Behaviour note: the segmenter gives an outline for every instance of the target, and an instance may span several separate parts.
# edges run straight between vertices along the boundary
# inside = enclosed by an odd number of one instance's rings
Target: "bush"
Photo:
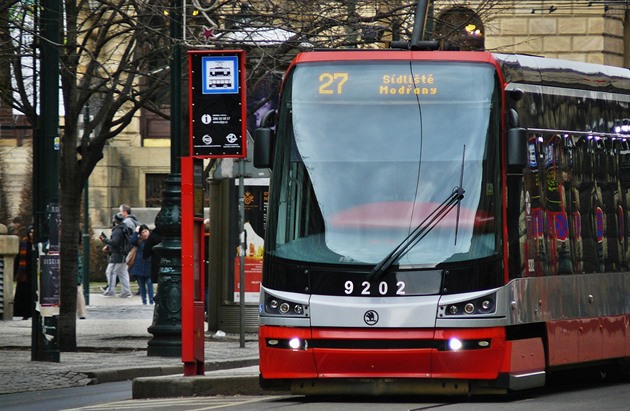
[[[99,239],[95,238],[91,235],[92,230],[90,228],[90,281],[99,282],[107,282],[105,272],[107,265],[109,255],[102,250],[104,245]]]

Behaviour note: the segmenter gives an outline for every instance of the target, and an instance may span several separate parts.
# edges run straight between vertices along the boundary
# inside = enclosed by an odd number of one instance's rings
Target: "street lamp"
[[[153,336],[148,342],[147,356],[181,357],[181,202],[181,176],[180,165],[182,134],[181,44],[183,21],[183,9],[182,0],[171,0],[170,27],[170,33],[173,43],[171,64],[171,124],[170,175],[165,179],[162,207],[155,220],[156,229],[162,235],[162,242],[154,247],[154,258],[159,258],[160,262],[154,319],[148,330]]]

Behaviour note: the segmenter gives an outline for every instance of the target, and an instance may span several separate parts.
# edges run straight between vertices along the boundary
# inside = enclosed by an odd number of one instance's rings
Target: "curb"
[[[259,371],[257,365],[230,370],[218,371],[210,375],[185,377],[179,376],[146,377],[134,379],[132,383],[132,399],[140,399],[215,396],[233,396],[244,395],[248,396],[265,395],[289,395],[290,391],[264,389],[260,387],[259,378]]]
[[[119,368],[105,369],[93,371],[78,371],[86,375],[92,380],[91,384],[96,384],[129,380],[145,377],[155,377],[168,376],[180,378],[184,378],[183,373],[184,368],[183,365],[159,367],[141,367]],[[211,371],[224,370],[254,366],[258,365],[258,357],[254,358],[245,358],[236,360],[214,361],[205,363],[204,365],[206,372]],[[258,384],[258,379],[256,376],[256,384]]]
[[[192,397],[200,396],[233,395],[260,395],[264,394],[268,395],[269,391],[263,391],[259,384],[259,379],[257,375],[253,376],[225,376],[165,377],[147,377],[134,379],[132,383],[132,399]]]

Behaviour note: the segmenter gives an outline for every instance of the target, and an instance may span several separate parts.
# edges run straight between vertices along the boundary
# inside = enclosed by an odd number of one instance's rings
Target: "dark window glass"
[[[146,201],[146,207],[161,207],[162,203],[162,192],[164,188],[164,182],[168,174],[146,174],[146,191],[145,195]]]

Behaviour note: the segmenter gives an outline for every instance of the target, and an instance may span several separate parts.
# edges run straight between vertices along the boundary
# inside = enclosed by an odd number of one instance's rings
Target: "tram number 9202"
[[[356,284],[352,281],[349,280],[344,283],[344,293],[347,295],[375,295],[379,296],[394,295],[405,295],[405,290],[406,284],[402,281],[397,281],[395,286],[391,285],[384,281],[377,284],[373,284],[367,281],[364,281],[359,284]]]

